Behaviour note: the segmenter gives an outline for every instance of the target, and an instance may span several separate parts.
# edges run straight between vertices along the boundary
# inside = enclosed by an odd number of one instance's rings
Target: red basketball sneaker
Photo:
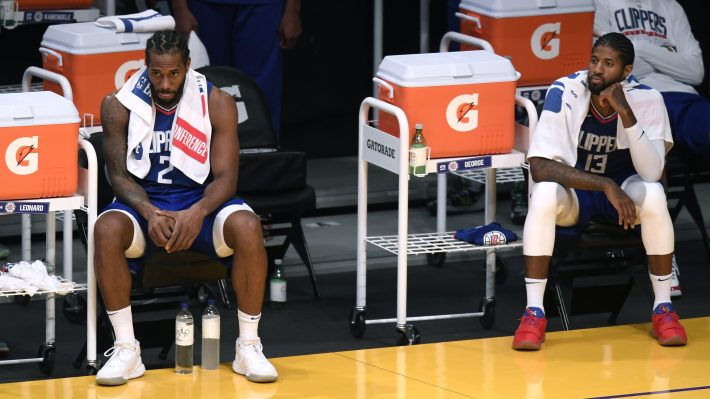
[[[671,303],[660,303],[654,310],[652,316],[652,324],[651,335],[658,340],[659,344],[663,346],[682,346],[687,344],[687,336],[684,328],[679,321],[679,317],[672,307]]]
[[[545,339],[545,332],[547,320],[542,309],[535,307],[528,307],[525,311],[520,321],[520,324],[514,335],[512,348],[516,350],[539,350]]]

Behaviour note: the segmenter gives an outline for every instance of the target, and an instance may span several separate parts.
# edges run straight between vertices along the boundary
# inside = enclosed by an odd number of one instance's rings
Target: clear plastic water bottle
[[[176,318],[176,328],[175,332],[176,336],[175,345],[176,350],[175,361],[175,372],[181,374],[187,374],[192,373],[193,365],[194,324],[193,317],[188,308],[188,303],[181,303],[181,309]]]
[[[202,317],[202,332],[201,363],[202,368],[206,370],[216,370],[219,365],[220,331],[220,315],[213,299],[208,299],[208,305],[203,312]]]
[[[270,299],[273,309],[280,309],[285,307],[287,298],[287,283],[285,278],[281,259],[274,259],[274,269],[270,279]]]

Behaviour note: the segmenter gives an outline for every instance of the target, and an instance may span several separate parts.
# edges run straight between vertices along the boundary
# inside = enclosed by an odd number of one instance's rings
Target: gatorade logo
[[[233,85],[231,86],[227,86],[219,88],[235,98],[236,105],[237,109],[238,119],[238,124],[245,122],[248,118],[247,112],[244,101],[237,101],[242,98],[240,90],[238,85]]]
[[[16,139],[10,143],[6,150],[5,157],[6,164],[11,173],[18,175],[28,175],[38,171],[38,136],[34,136],[30,137],[21,137]]]
[[[561,23],[549,23],[539,26],[533,33],[531,37],[531,48],[534,55],[541,59],[547,60],[552,59],[558,56],[560,51],[560,38],[559,40]]]
[[[467,132],[475,129],[478,125],[478,110],[477,110],[479,94],[477,92],[472,94],[463,94],[456,97],[451,101],[447,107],[446,114],[446,119],[449,126],[456,131],[461,132]]]
[[[115,74],[115,85],[116,89],[120,89],[127,80],[137,71],[144,65],[144,60],[130,60],[122,64],[117,70]]]

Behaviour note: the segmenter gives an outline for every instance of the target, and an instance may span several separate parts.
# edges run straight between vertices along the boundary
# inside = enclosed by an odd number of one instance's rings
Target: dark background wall
[[[285,54],[284,98],[282,144],[287,147],[306,151],[311,158],[357,155],[357,118],[360,101],[372,93],[373,0],[302,0],[303,35],[296,47]],[[23,70],[30,65],[39,65],[41,60],[37,49],[47,25],[24,25],[10,31],[0,31],[0,85],[20,83]],[[419,2],[415,0],[384,0],[384,55],[411,53],[419,53]],[[691,27],[703,50],[706,69],[705,81],[699,89],[708,96],[708,68],[710,64],[710,33],[703,1],[680,0],[690,20]],[[430,49],[436,51],[438,42],[446,29],[446,0],[430,0]]]

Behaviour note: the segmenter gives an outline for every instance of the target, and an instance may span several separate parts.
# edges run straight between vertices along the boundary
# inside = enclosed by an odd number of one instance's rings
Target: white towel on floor
[[[175,23],[173,16],[164,16],[154,10],[147,10],[140,13],[124,15],[102,17],[96,20],[95,24],[101,27],[113,30],[118,33],[125,32],[151,32],[174,29]]]
[[[210,161],[209,156],[212,128],[209,117],[208,106],[208,88],[205,76],[189,69],[186,77],[181,99],[178,105],[172,127],[170,164],[198,183],[204,183],[210,172]],[[143,67],[128,80],[115,96],[131,112],[129,120],[126,166],[129,172],[141,179],[147,175],[151,167],[149,153],[154,127],[155,111],[146,67]]]

